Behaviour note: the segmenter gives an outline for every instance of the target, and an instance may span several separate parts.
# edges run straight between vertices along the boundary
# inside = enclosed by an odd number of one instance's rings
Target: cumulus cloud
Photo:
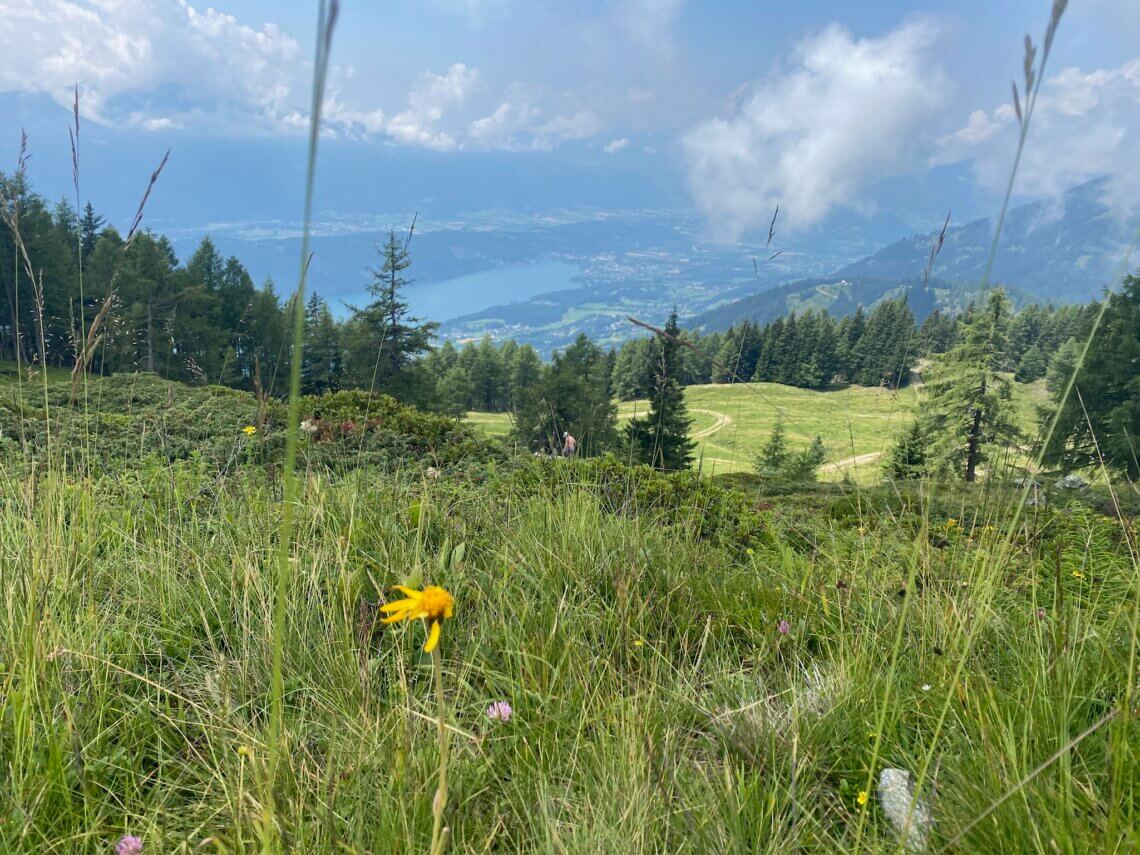
[[[202,101],[213,103],[210,113],[223,123],[241,118],[268,128],[287,127],[304,104],[309,72],[299,43],[271,22],[258,29],[239,22],[235,17],[210,8],[202,11],[184,2],[105,0],[0,0],[0,40],[6,47],[0,62],[0,91],[43,92],[63,104],[70,103],[72,85],[78,80],[82,93],[81,107],[88,118],[103,122],[126,121],[157,129],[181,124],[183,117],[176,114],[153,115],[139,104],[144,94],[165,86],[184,114],[203,120]]]
[[[627,137],[621,137],[612,140],[604,146],[604,151],[611,154],[620,151],[628,146],[630,141]]]
[[[1045,80],[1040,92],[1015,185],[1019,195],[1056,199],[1070,187],[1104,175],[1112,175],[1106,186],[1109,206],[1124,214],[1134,212],[1140,199],[1140,166],[1135,157],[1136,141],[1140,136],[1140,58],[1113,69],[1085,71],[1070,66]],[[1001,192],[1007,183],[1018,134],[1018,122],[1012,107],[1004,104],[990,111],[975,110],[964,127],[944,137],[934,157],[935,163],[972,159],[976,180],[985,188]]]
[[[468,131],[472,142],[480,147],[503,150],[550,150],[564,142],[590,138],[601,132],[604,123],[591,108],[571,109],[551,115],[536,103],[537,97],[518,84],[509,87],[508,100],[503,102],[490,114],[472,122]]]
[[[189,127],[230,132],[302,133],[308,128],[312,63],[298,41],[270,22],[257,29],[212,8],[201,9],[181,0],[0,0],[0,41],[6,48],[0,59],[0,91],[45,93],[64,106],[71,106],[73,84],[79,82],[84,118],[103,123],[123,123],[154,132]],[[342,84],[354,76],[354,68],[333,67],[323,110],[326,132],[349,136],[389,135],[397,142],[443,149],[455,147],[455,140],[437,126],[446,109],[463,102],[477,81],[478,71],[456,63],[443,75],[425,74],[410,87],[407,109],[389,118],[380,107],[352,104],[342,96]]]
[[[408,96],[409,108],[393,117],[387,122],[385,129],[396,141],[444,151],[456,148],[458,143],[451,134],[439,129],[438,125],[447,109],[463,104],[477,85],[479,75],[477,69],[469,68],[462,63],[456,63],[443,75],[424,73],[411,89]]]
[[[837,206],[859,205],[861,193],[878,180],[919,167],[931,149],[926,124],[943,106],[950,86],[942,73],[929,65],[930,47],[938,35],[931,23],[915,20],[879,38],[856,39],[837,23],[798,43],[787,66],[758,81],[739,97],[730,117],[705,120],[681,137],[694,199],[719,235],[733,239],[748,229],[766,225],[777,202],[783,223],[797,228],[817,223]]]

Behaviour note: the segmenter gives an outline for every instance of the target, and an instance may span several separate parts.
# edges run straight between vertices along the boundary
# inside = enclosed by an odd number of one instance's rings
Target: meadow
[[[431,665],[421,626],[381,623],[394,584],[444,584],[456,600],[440,643],[450,761],[445,816],[453,851],[645,852],[896,851],[903,845],[876,787],[883,769],[907,770],[916,779],[921,830],[930,851],[1130,851],[1140,845],[1136,811],[1140,743],[1134,732],[1138,571],[1135,520],[1107,515],[1087,495],[1050,489],[1049,504],[1026,507],[1023,491],[995,478],[970,488],[820,485],[769,495],[755,478],[662,474],[612,460],[562,461],[511,454],[452,421],[351,394],[302,403],[345,415],[334,433],[302,437],[295,524],[283,603],[281,732],[272,730],[276,541],[281,505],[279,408],[260,416],[253,395],[137,375],[90,381],[87,408],[66,408],[66,381],[49,384],[50,419],[36,425],[41,388],[5,395],[0,511],[4,574],[0,615],[0,758],[8,779],[0,821],[0,850],[18,852],[104,852],[128,832],[154,852],[403,852],[429,848],[438,751]],[[22,445],[12,433],[20,403],[27,428]],[[509,718],[487,715],[497,702],[510,704]],[[752,429],[741,403],[734,423]]]
[[[697,441],[695,464],[702,473],[713,475],[753,471],[755,458],[771,434],[778,417],[782,420],[790,448],[797,450],[807,446],[817,434],[826,444],[827,458],[818,475],[821,481],[838,481],[846,478],[867,486],[881,481],[881,457],[913,418],[917,400],[918,386],[908,386],[897,390],[850,385],[817,391],[772,383],[756,383],[695,385],[685,388],[685,400],[693,423],[690,436]],[[1046,403],[1044,382],[1013,384],[1015,417],[1026,436],[1034,436],[1037,429],[1037,405]],[[507,439],[511,429],[510,414],[469,412],[466,418],[488,436]],[[647,401],[629,401],[618,403],[619,423],[647,412]]]
[[[881,483],[875,460],[912,413],[915,392],[852,388],[817,393],[759,384],[689,389],[701,471],[660,472],[616,458],[539,458],[506,445],[503,416],[448,419],[361,390],[301,396],[301,359],[291,360],[288,400],[127,372],[85,379],[78,391],[55,371],[0,384],[0,769],[0,851],[37,853],[460,852],[1131,852],[1140,850],[1140,740],[1136,735],[1140,569],[1135,485],[1102,478],[1092,489],[1065,487],[1051,474],[1038,485],[996,466],[975,483]],[[829,447],[827,483],[770,483],[747,472],[780,413],[794,448],[820,434]],[[303,298],[324,87],[338,3],[320,4],[298,290]],[[1038,66],[1028,39],[1019,157],[1063,2],[1055,3]],[[1037,386],[1018,390],[1018,420],[1030,426]],[[297,301],[292,341],[303,341],[306,321]],[[1008,195],[982,280],[988,282]]]

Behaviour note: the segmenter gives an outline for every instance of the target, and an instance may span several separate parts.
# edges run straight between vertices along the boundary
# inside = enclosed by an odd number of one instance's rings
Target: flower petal
[[[414,598],[418,598],[421,594],[421,592],[411,588],[401,585],[392,586],[394,590],[397,590],[409,597]]]
[[[410,619],[411,617],[410,612],[405,611],[403,612],[397,613],[383,619],[382,623],[389,624]]]
[[[433,621],[427,642],[424,647],[424,651],[429,653],[433,651],[437,645],[440,637],[441,629],[441,624],[437,621]]]
[[[380,606],[380,610],[384,612],[390,612],[402,610],[410,610],[414,608],[418,605],[418,601],[411,599],[404,599],[395,601]]]

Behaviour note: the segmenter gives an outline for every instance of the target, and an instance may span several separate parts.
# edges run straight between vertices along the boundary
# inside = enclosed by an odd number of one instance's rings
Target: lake
[[[416,283],[406,290],[404,296],[412,314],[419,318],[443,322],[459,316],[483,310],[492,306],[522,301],[543,293],[577,287],[572,278],[580,273],[576,266],[563,262],[543,262],[521,266],[496,268],[441,281]]]

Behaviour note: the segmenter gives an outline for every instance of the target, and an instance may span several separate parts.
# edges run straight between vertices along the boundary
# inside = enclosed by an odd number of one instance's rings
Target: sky
[[[1041,44],[1051,0],[958,0],[954,3],[892,0],[574,0],[343,0],[334,43],[323,136],[332,150],[379,158],[391,168],[451,170],[493,155],[496,169],[527,163],[564,163],[585,170],[628,170],[656,181],[706,219],[710,232],[729,241],[764,230],[777,203],[786,228],[811,228],[837,211],[869,211],[882,202],[874,190],[893,180],[918,177],[963,162],[972,192],[989,199],[1003,191],[1017,137],[1010,81],[1021,85],[1025,33]],[[256,166],[270,150],[300,151],[306,131],[316,4],[295,0],[0,0],[0,156],[13,159],[21,125],[56,133],[64,146],[73,85],[78,84],[84,126],[131,151],[150,152],[170,146],[192,164],[227,152],[246,166],[219,173],[242,196],[255,196],[280,177]],[[1135,0],[1074,0],[1066,11],[1050,57],[1017,187],[1019,198],[1046,197],[1110,172],[1113,203],[1129,209],[1140,192],[1140,20]],[[472,189],[471,208],[487,204]]]

